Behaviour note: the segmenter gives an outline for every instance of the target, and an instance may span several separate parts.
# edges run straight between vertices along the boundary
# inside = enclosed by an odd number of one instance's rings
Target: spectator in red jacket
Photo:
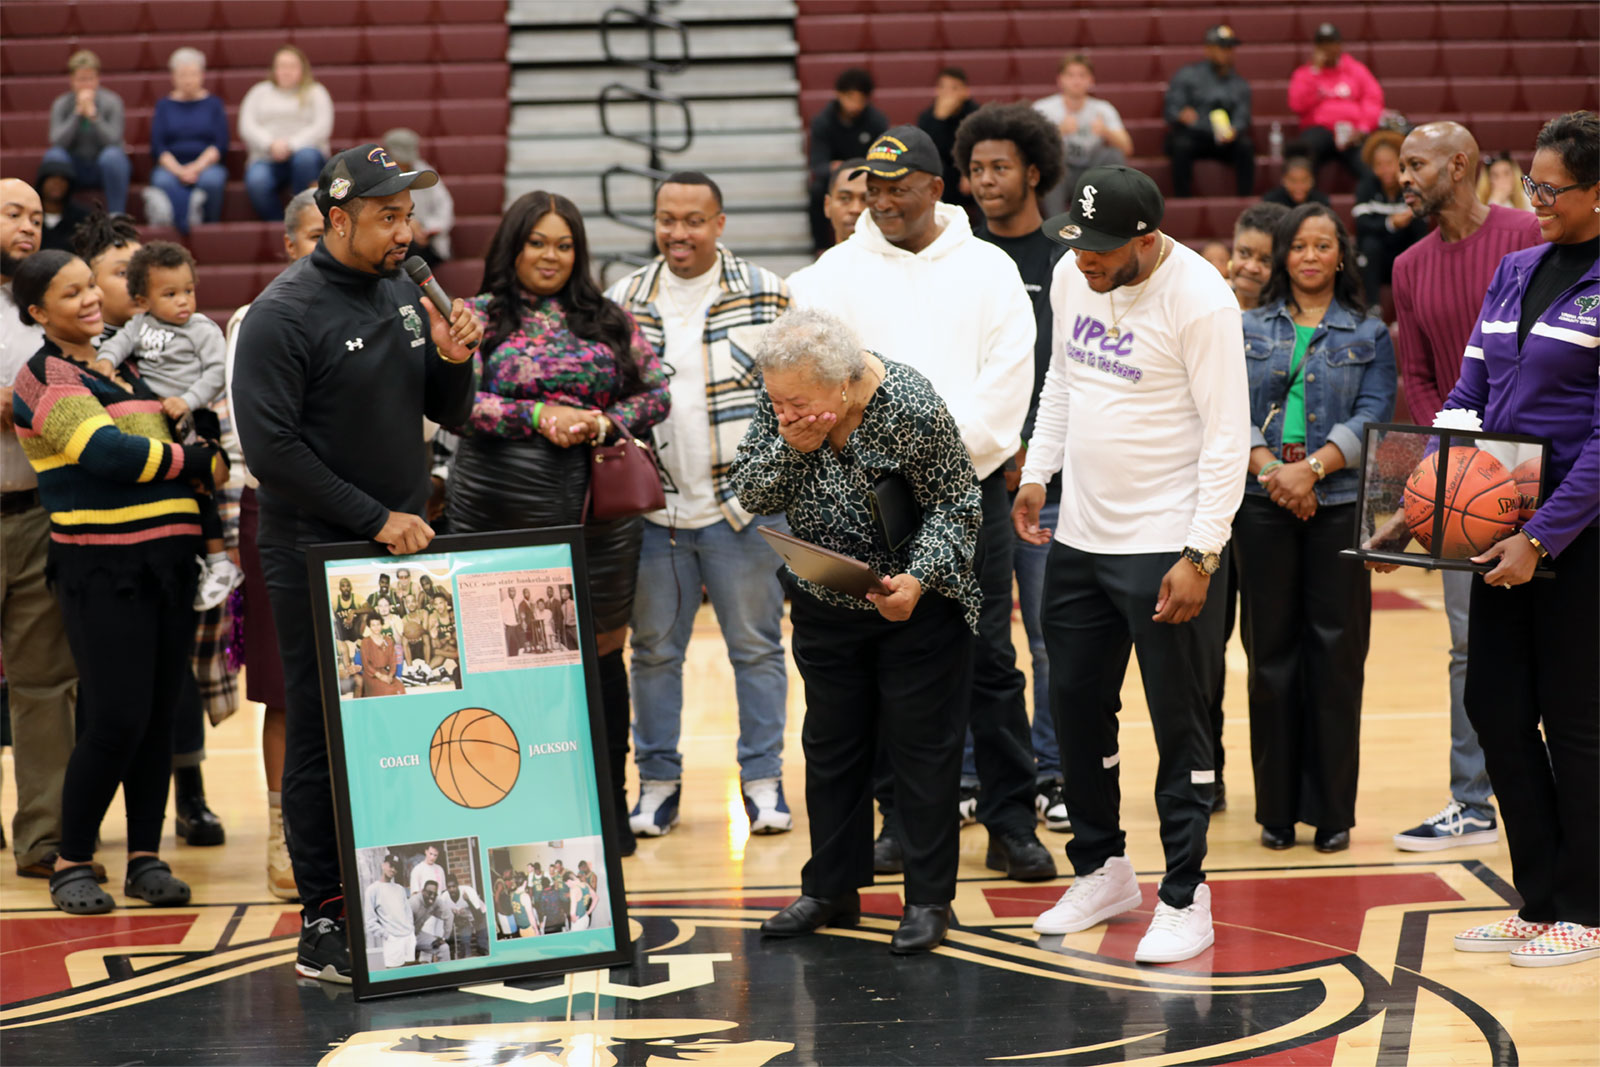
[[[1311,61],[1293,71],[1288,90],[1289,107],[1299,116],[1300,140],[1316,168],[1329,159],[1338,159],[1356,179],[1367,173],[1360,154],[1364,138],[1376,128],[1385,103],[1382,90],[1375,77],[1364,64],[1342,51],[1342,35],[1336,26],[1326,21],[1316,29]]]

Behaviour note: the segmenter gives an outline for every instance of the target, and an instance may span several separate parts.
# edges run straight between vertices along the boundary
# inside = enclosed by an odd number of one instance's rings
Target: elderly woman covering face
[[[767,390],[735,459],[732,477],[741,505],[757,514],[784,512],[795,536],[870,564],[888,588],[865,601],[782,572],[790,593],[795,661],[805,682],[807,709],[803,731],[812,855],[802,872],[802,897],[762,925],[767,935],[804,935],[825,924],[852,925],[860,915],[858,888],[873,883],[871,777],[879,733],[890,755],[904,834],[906,910],[891,950],[903,954],[930,950],[946,936],[958,860],[957,825],[949,813],[957,798],[967,690],[980,595],[972,567],[981,517],[975,473],[953,419],[926,378],[912,368],[866,353],[849,327],[823,310],[792,310],[770,326],[755,357]],[[900,548],[891,548],[875,515],[874,488],[884,477],[905,479],[921,522]]]

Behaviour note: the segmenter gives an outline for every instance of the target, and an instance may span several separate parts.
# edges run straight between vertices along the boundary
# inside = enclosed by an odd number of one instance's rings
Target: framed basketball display
[[[625,964],[630,958],[629,933],[611,797],[581,530],[576,527],[437,537],[424,555],[374,556],[372,543],[318,545],[307,551],[344,882],[354,991],[363,998]]]
[[[1343,553],[1364,560],[1440,569],[1488,571],[1496,564],[1472,562],[1497,542],[1521,529],[1545,499],[1544,471],[1550,446],[1547,438],[1470,430],[1383,423],[1366,426],[1355,545]],[[1536,575],[1548,572],[1543,564]]]

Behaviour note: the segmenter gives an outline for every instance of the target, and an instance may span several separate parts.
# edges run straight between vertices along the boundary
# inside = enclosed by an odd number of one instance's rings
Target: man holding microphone
[[[311,255],[291,265],[261,293],[240,328],[232,400],[239,437],[260,485],[260,549],[284,666],[288,710],[283,795],[284,822],[304,914],[296,968],[304,976],[348,984],[350,968],[321,698],[304,549],[312,543],[370,539],[401,555],[424,550],[435,534],[421,517],[430,490],[428,454],[418,431],[423,418],[454,426],[469,416],[474,386],[472,351],[483,331],[458,299],[446,320],[400,268],[412,238],[412,190],[430,187],[439,180],[434,171],[403,171],[378,144],[366,144],[332,156],[319,175],[316,197],[327,230]]]

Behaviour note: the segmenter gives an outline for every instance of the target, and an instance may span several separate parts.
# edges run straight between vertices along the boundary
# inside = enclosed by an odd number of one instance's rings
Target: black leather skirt
[[[447,492],[446,511],[453,534],[582,524],[589,474],[590,448],[582,445],[562,449],[542,437],[514,440],[485,436],[462,437]],[[584,525],[590,599],[597,633],[624,627],[630,619],[642,542],[643,518],[633,518]]]

